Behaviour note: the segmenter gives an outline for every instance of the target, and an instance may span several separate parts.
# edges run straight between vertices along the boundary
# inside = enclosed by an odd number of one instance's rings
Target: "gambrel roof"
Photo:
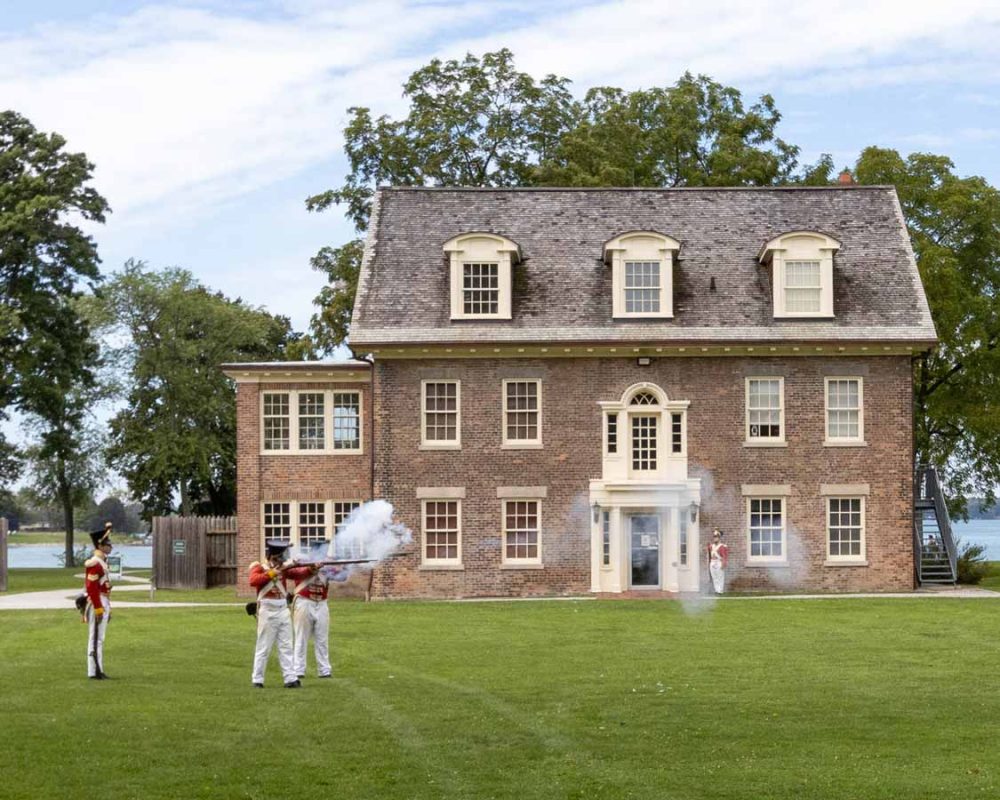
[[[895,191],[887,186],[838,186],[817,188],[541,189],[388,188],[378,190],[363,261],[349,340],[354,349],[394,344],[563,343],[885,342],[931,346],[937,339]],[[522,262],[513,267],[513,306],[510,320],[451,320],[449,304],[449,272],[443,244],[465,232],[490,232],[518,243]],[[681,243],[674,275],[673,319],[612,319],[612,272],[603,260],[603,245],[626,231],[656,231]],[[757,258],[766,243],[793,230],[822,233],[841,243],[834,260],[834,319],[774,319],[770,269]]]

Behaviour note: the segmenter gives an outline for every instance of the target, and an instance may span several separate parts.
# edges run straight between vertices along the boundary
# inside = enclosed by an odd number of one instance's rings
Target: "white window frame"
[[[862,446],[866,445],[864,425],[864,379],[860,376],[825,376],[824,381],[824,446]],[[832,410],[850,410],[848,409],[830,409],[830,402],[829,388],[831,381],[856,381],[858,385],[858,435],[854,437],[830,437],[830,414]]]
[[[458,236],[445,243],[443,249],[449,259],[450,281],[450,316],[451,320],[502,319],[512,319],[512,267],[521,261],[520,248],[516,243],[504,237],[486,233],[469,232]],[[468,264],[497,264],[498,288],[498,299],[497,312],[492,314],[466,313],[464,303],[464,267]]]
[[[784,378],[780,376],[759,376],[755,375],[745,377],[745,444],[755,446],[781,446],[786,444],[785,396],[784,385]],[[750,403],[751,393],[751,382],[756,381],[774,381],[778,381],[779,397],[779,423],[780,435],[777,437],[751,436],[751,407]]]
[[[421,500],[421,566],[428,568],[462,568],[462,545],[463,535],[462,502],[461,498],[447,497],[425,498]],[[427,507],[429,503],[452,503],[456,503],[457,535],[457,557],[453,559],[427,558]]]
[[[866,497],[862,495],[830,495],[824,497],[824,507],[826,538],[826,557],[828,563],[852,563],[866,562],[867,558],[866,539]],[[860,555],[832,555],[831,550],[831,542],[830,505],[832,500],[860,500]]]
[[[783,565],[788,563],[788,496],[761,495],[759,496],[746,496],[745,501],[746,525],[745,525],[747,565]],[[777,501],[781,503],[781,557],[752,555],[752,501],[763,501]]]
[[[281,456],[290,455],[301,456],[358,455],[364,453],[364,392],[359,389],[261,389],[258,407],[258,418],[260,422],[259,453],[265,456]],[[299,447],[299,394],[324,394],[324,447],[320,449],[303,449]],[[283,394],[288,396],[289,418],[289,449],[265,449],[264,414],[264,405],[265,395]],[[334,435],[333,398],[335,394],[355,394],[358,399],[358,448],[334,449]]]
[[[673,264],[681,246],[677,240],[654,231],[633,231],[619,235],[604,244],[604,262],[612,267],[612,314],[614,318],[628,319],[645,318],[673,318]],[[644,263],[659,263],[659,310],[655,312],[650,311],[630,312],[626,310],[626,263]]]
[[[297,549],[302,546],[301,527],[317,527],[315,526],[302,526],[300,515],[301,506],[305,504],[314,504],[322,506],[326,542],[335,542],[336,535],[335,514],[335,504],[355,504],[355,508],[365,502],[358,499],[334,499],[330,500],[312,499],[293,500],[277,499],[269,499],[260,502],[260,532],[262,544],[269,537],[265,529],[265,510],[267,505],[280,504],[287,504],[289,508],[290,530],[290,546]]]
[[[439,379],[421,379],[420,402],[420,410],[421,450],[461,450],[461,383],[459,379],[443,378]],[[452,440],[428,440],[427,435],[427,413],[448,413],[446,412],[427,412],[427,384],[445,384],[447,383],[455,384],[456,388],[455,430],[456,439]]]
[[[538,379],[511,378],[502,380],[502,448],[507,449],[537,449],[542,447],[542,381]],[[533,439],[508,439],[508,414],[519,412],[517,410],[509,409],[507,405],[508,399],[508,385],[518,383],[535,384],[537,407],[535,412],[537,416],[536,423],[537,436]]]
[[[840,249],[840,242],[826,235],[813,231],[792,231],[772,239],[761,248],[758,259],[761,264],[770,264],[772,268],[773,314],[775,318],[834,318],[833,289],[833,266],[834,254]],[[820,306],[817,312],[791,311],[787,309],[787,295],[786,262],[818,262],[820,278]]]
[[[538,497],[511,497],[502,499],[500,503],[501,521],[501,542],[502,564],[506,566],[536,566],[542,564],[543,545],[542,498]],[[507,554],[507,537],[510,532],[507,528],[507,504],[512,503],[520,503],[536,503],[537,535],[537,557],[531,558],[510,558]]]

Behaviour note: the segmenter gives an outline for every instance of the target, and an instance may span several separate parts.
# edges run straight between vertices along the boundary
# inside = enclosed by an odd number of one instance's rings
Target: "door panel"
[[[631,565],[631,586],[641,588],[646,587],[655,588],[660,587],[660,520],[657,515],[645,514],[630,515]]]

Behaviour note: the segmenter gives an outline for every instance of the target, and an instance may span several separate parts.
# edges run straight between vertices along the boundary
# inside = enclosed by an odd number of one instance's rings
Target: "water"
[[[985,556],[987,560],[1000,561],[1000,519],[977,519],[965,523],[958,521],[953,522],[953,532],[956,538],[961,539],[960,547],[966,544],[979,544],[985,547]]]
[[[61,565],[57,557],[64,553],[64,545],[8,545],[8,568],[57,568]],[[152,547],[139,545],[124,545],[115,547],[113,553],[122,556],[123,568],[130,569],[152,568]]]

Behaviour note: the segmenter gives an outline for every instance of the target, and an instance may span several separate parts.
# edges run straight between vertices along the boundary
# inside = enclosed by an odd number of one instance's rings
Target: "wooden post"
[[[0,516],[0,592],[6,592],[8,587],[7,576],[7,540],[8,526],[6,518]]]

